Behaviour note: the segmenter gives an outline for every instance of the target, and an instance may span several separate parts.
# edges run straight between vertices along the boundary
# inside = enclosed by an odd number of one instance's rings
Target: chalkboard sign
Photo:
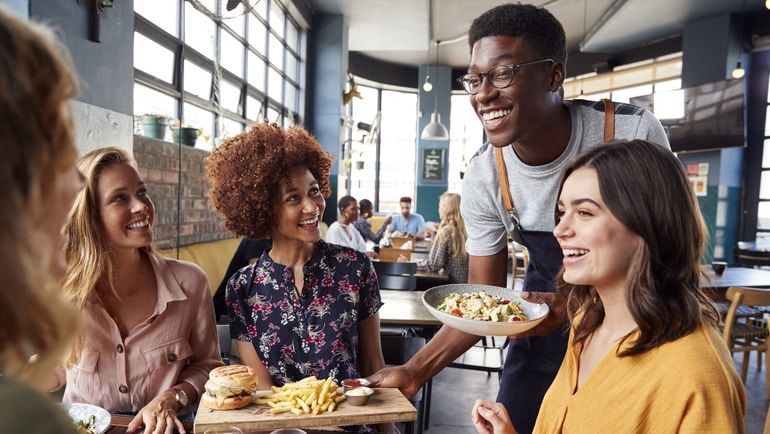
[[[423,162],[422,180],[433,181],[444,181],[444,157],[445,149],[423,149],[423,155],[422,164]]]

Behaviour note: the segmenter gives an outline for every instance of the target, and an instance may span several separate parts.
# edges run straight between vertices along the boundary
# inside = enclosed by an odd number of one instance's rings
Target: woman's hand
[[[125,433],[131,433],[138,432],[141,427],[145,426],[144,433],[161,434],[172,434],[175,428],[182,434],[186,433],[183,424],[179,420],[176,413],[180,407],[176,400],[175,394],[170,390],[166,390],[157,396],[138,412],[137,416],[130,422]]]
[[[472,412],[472,419],[478,433],[483,434],[518,434],[513,426],[506,409],[501,403],[497,403],[481,400],[476,400]]]

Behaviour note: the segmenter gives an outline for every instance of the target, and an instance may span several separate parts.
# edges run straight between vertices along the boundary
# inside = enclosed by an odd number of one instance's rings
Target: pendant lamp
[[[449,134],[447,129],[441,122],[440,115],[437,110],[437,92],[434,92],[434,104],[433,111],[431,115],[431,122],[425,126],[421,133],[421,140],[449,140]],[[436,41],[436,65],[438,62],[439,53],[438,53],[440,41]]]

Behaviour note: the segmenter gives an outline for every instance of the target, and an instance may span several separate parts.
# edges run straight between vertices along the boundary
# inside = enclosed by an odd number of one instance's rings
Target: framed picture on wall
[[[445,181],[444,177],[445,153],[446,149],[436,148],[426,148],[422,150],[422,172],[421,177],[422,181],[426,181],[441,182]]]

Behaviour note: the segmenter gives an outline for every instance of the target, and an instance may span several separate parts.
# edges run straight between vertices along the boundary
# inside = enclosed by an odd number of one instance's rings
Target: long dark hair
[[[640,236],[643,242],[629,267],[628,277],[627,305],[639,329],[639,335],[632,346],[620,352],[620,356],[639,354],[688,334],[703,322],[716,326],[718,322],[718,315],[712,303],[700,288],[700,259],[705,251],[706,237],[705,226],[696,200],[681,164],[671,152],[658,145],[642,140],[614,142],[605,146],[599,146],[581,155],[566,168],[559,189],[559,197],[565,181],[577,169],[587,167],[595,169],[602,198],[611,213],[631,231]],[[556,285],[559,291],[567,295],[568,311],[571,322],[580,311],[585,314],[575,326],[574,342],[584,341],[604,320],[604,308],[594,287],[582,285],[572,285],[563,281],[563,269],[557,277]]]

